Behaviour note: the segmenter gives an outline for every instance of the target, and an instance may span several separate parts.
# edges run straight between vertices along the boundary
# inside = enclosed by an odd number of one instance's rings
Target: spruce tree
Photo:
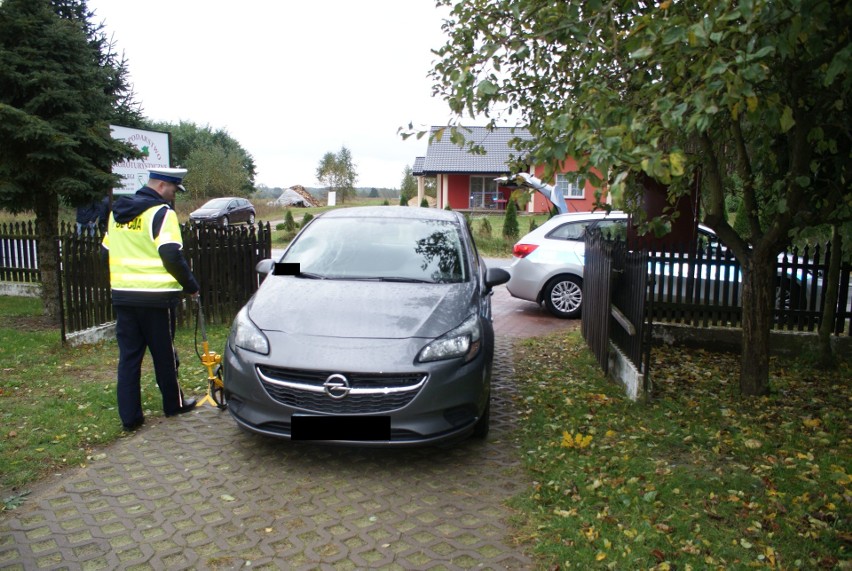
[[[284,229],[288,232],[293,232],[296,230],[296,226],[294,218],[290,209],[288,208],[285,214],[284,225]]]
[[[514,240],[518,238],[519,234],[519,230],[517,214],[517,209],[514,200],[509,200],[507,206],[504,218],[503,230],[502,233],[504,237],[510,240]]]
[[[136,154],[132,147],[111,137],[109,124],[138,118],[126,79],[126,65],[114,55],[100,28],[89,23],[92,16],[83,0],[3,0],[0,4],[0,207],[13,212],[34,211],[39,242],[38,261],[41,272],[45,315],[59,319],[59,289],[57,259],[58,212],[60,202],[75,205],[100,199],[118,184],[118,177],[111,172],[113,163]]]

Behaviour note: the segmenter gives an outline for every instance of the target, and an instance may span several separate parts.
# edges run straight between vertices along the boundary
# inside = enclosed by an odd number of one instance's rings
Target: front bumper
[[[337,340],[353,346],[339,352],[344,357],[313,359],[323,368],[317,369],[305,360],[282,360],[226,347],[223,371],[228,410],[239,426],[251,432],[277,438],[292,439],[293,415],[317,415],[357,422],[360,417],[367,423],[380,419],[390,419],[390,437],[371,440],[349,438],[347,434],[311,441],[335,444],[375,447],[402,447],[432,445],[456,441],[469,436],[486,409],[490,393],[490,373],[493,356],[493,332],[477,357],[465,365],[458,359],[422,364],[391,362],[387,355],[416,355],[411,346],[420,343],[409,340],[388,340],[372,349],[362,341]],[[324,380],[343,375],[352,386],[352,393],[340,398],[330,397],[323,388]],[[350,352],[358,342],[361,346],[356,360]],[[382,373],[363,373],[368,368]],[[275,339],[270,339],[270,345],[277,346]],[[369,386],[373,389],[356,391]]]

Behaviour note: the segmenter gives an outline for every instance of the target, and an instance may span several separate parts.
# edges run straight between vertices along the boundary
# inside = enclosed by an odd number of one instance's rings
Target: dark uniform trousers
[[[133,425],[143,420],[143,412],[141,400],[141,367],[146,348],[150,350],[154,365],[156,380],[162,395],[163,412],[167,415],[177,414],[184,402],[177,378],[178,362],[173,343],[175,328],[175,310],[170,308],[127,306],[116,305],[116,335],[119,347],[119,359],[117,375],[117,399],[120,418],[124,425]]]

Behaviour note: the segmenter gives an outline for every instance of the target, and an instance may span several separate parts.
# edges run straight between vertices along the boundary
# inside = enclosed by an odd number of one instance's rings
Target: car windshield
[[[281,261],[288,263],[299,263],[301,276],[314,278],[441,283],[456,283],[468,280],[467,262],[457,224],[429,219],[353,218],[319,218],[303,231],[287,250]]]
[[[209,209],[219,209],[223,208],[227,206],[231,199],[227,198],[220,198],[214,199],[209,201],[202,206],[202,208]]]

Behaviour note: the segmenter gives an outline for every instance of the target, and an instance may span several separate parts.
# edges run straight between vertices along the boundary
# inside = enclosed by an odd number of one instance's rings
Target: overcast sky
[[[88,0],[87,4],[128,60],[131,82],[146,117],[156,121],[188,121],[226,131],[253,156],[257,169],[256,183],[272,187],[319,186],[314,174],[323,155],[346,146],[351,152],[359,176],[356,186],[399,188],[404,168],[426,152],[426,139],[401,141],[396,129],[411,122],[424,125],[446,125],[451,113],[443,100],[431,96],[432,84],[427,75],[436,56],[430,52],[445,43],[441,28],[444,15],[431,0],[244,0],[233,2],[210,0],[147,0],[141,3],[124,0]]]

